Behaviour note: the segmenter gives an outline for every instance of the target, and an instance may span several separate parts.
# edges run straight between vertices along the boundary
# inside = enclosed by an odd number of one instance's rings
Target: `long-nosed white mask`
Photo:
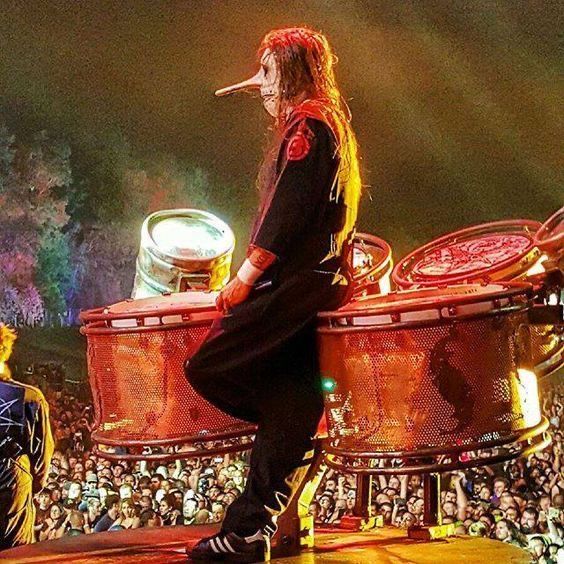
[[[240,91],[254,91],[259,90],[265,108],[268,113],[274,117],[277,117],[279,112],[280,90],[280,76],[278,67],[273,53],[267,48],[261,58],[259,71],[251,78],[236,84],[217,90],[214,95],[221,96],[225,96]]]

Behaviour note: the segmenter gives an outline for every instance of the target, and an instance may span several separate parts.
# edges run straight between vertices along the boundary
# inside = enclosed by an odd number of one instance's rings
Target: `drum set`
[[[246,450],[252,446],[253,425],[228,416],[199,396],[185,379],[184,364],[199,347],[219,313],[215,310],[216,290],[228,280],[218,277],[217,265],[221,265],[220,274],[231,259],[233,240],[231,230],[210,214],[196,210],[172,210],[151,214],[143,224],[133,298],[108,306],[81,312],[82,332],[86,337],[88,371],[94,402],[95,428],[92,434],[96,453],[114,460],[165,460]],[[360,233],[355,240],[353,251],[354,289],[355,299],[368,294],[388,293],[392,268],[392,250],[384,240]],[[198,251],[199,255],[208,255],[208,260],[191,261],[190,238],[180,250],[168,236],[163,236],[163,226],[172,222],[176,225],[188,225],[194,232],[217,233],[211,240],[216,245],[209,253]],[[208,281],[206,290],[192,288],[203,280]],[[182,279],[191,281],[180,291]],[[326,434],[322,426],[319,435]],[[197,229],[198,220],[204,224]]]
[[[543,224],[526,220],[501,221],[467,228],[439,238],[414,251],[393,267],[391,245],[374,235],[356,234],[352,252],[353,288],[351,300],[339,310],[319,314],[318,350],[326,407],[327,431],[318,433],[323,464],[361,475],[431,473],[501,462],[540,450],[549,445],[548,424],[540,409],[537,380],[558,370],[564,364],[563,303],[564,207]],[[96,429],[93,435],[99,453],[109,458],[139,460],[186,458],[250,449],[255,428],[221,412],[193,391],[184,376],[183,364],[197,349],[216,316],[214,292],[227,281],[233,241],[229,228],[205,212],[177,210],[148,218],[144,225],[134,294],[136,298],[82,313],[82,331],[87,339],[88,370],[95,403]],[[198,217],[205,224],[200,230],[213,243],[207,255],[200,238],[197,254],[175,248],[162,225],[170,220],[198,232]],[[188,267],[185,259],[199,256]]]

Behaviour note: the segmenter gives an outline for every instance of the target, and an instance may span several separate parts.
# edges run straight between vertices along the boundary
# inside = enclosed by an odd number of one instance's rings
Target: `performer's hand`
[[[227,314],[230,308],[243,302],[247,299],[253,286],[244,283],[237,277],[236,277],[228,283],[221,291],[216,301],[216,308],[224,314]]]

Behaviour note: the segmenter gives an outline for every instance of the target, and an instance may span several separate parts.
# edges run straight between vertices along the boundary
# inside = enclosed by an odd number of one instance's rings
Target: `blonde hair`
[[[17,338],[17,334],[15,330],[9,326],[4,324],[0,322],[0,343],[1,347],[0,352],[0,362],[6,362],[9,358],[12,352],[13,344]]]

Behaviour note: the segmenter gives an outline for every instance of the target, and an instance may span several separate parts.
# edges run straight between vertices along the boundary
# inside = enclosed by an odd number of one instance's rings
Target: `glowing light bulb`
[[[325,392],[332,393],[336,388],[337,383],[334,379],[330,378],[323,378],[322,381],[322,387]]]

